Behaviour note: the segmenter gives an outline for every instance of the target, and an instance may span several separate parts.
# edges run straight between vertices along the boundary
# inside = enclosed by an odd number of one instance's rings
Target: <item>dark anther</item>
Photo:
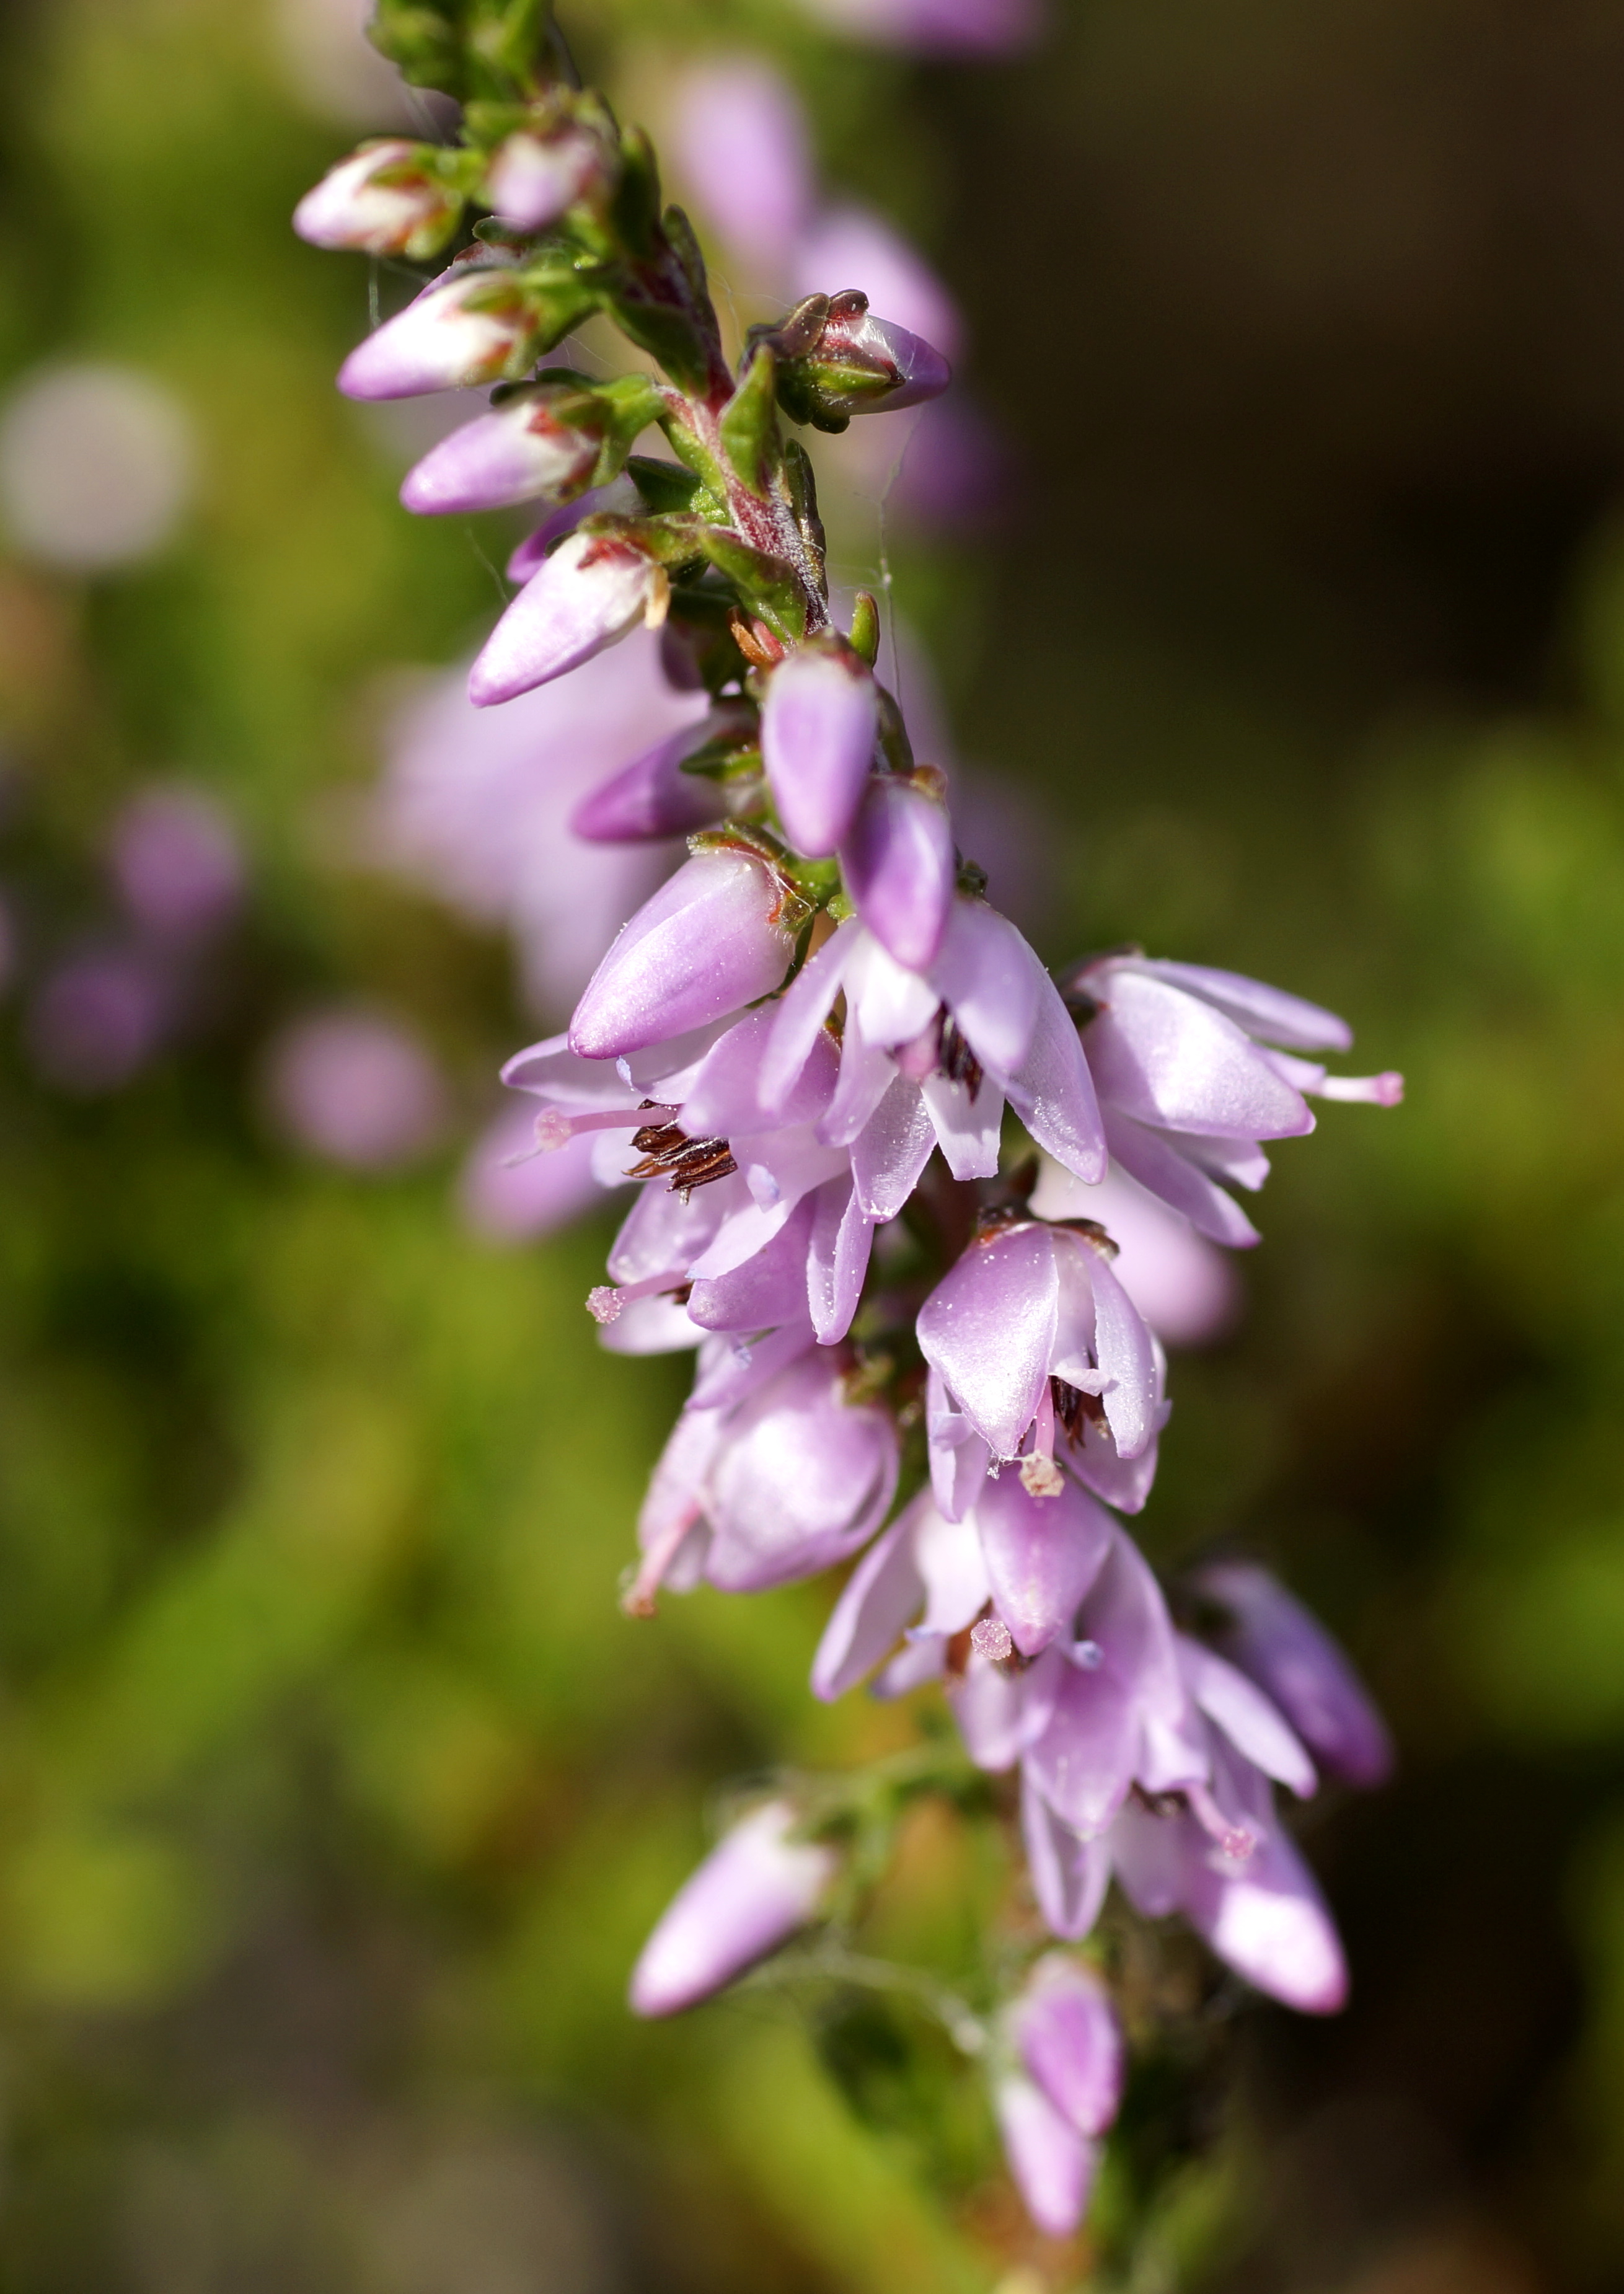
[[[976,1097],[983,1082],[984,1070],[948,1010],[944,1005],[938,1014],[938,1056],[941,1072],[951,1081],[963,1085],[971,1099]]]
[[[645,1127],[633,1133],[631,1146],[644,1159],[625,1175],[630,1179],[668,1178],[668,1191],[680,1194],[685,1203],[694,1189],[729,1175],[738,1168],[726,1138],[690,1139],[678,1126],[669,1123]]]
[[[1050,1382],[1056,1418],[1071,1441],[1075,1443],[1083,1440],[1085,1425],[1090,1423],[1102,1428],[1106,1422],[1103,1403],[1100,1397],[1082,1391],[1059,1378],[1052,1377]]]
[[[1067,1011],[1080,1029],[1094,1019],[1104,1007],[1099,1000],[1080,987],[1073,987],[1063,990],[1063,999]]]

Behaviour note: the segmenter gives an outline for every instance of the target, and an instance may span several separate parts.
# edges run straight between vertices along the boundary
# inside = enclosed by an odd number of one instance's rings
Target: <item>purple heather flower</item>
[[[349,397],[362,400],[388,400],[520,378],[532,362],[537,321],[510,260],[500,260],[485,248],[475,262],[459,261],[357,346],[340,369],[337,386]]]
[[[508,137],[493,152],[486,175],[487,201],[499,219],[521,232],[537,232],[557,220],[572,207],[605,186],[609,177],[601,142],[586,128],[568,124],[546,137],[522,129]]]
[[[662,1582],[681,1590],[702,1578],[724,1591],[754,1591],[795,1582],[849,1558],[871,1538],[889,1507],[900,1467],[897,1437],[889,1412],[876,1405],[845,1401],[841,1364],[804,1331],[800,1352],[761,1384],[728,1406],[705,1410],[690,1402],[668,1444],[640,1517],[638,1533],[643,1559],[627,1604],[635,1610],[647,1609]]]
[[[1011,2172],[1032,2222],[1047,2236],[1063,2239],[1076,2231],[1085,2211],[1098,2158],[1096,2146],[1081,2135],[1034,2081],[1013,2072],[998,2080],[994,2090],[995,2109]]]
[[[557,501],[585,488],[596,464],[600,442],[591,429],[559,421],[541,385],[464,425],[442,441],[410,470],[401,488],[401,501],[409,510],[421,514],[464,513],[501,508],[547,495]]]
[[[577,533],[567,537],[544,563],[501,617],[469,672],[468,696],[479,708],[506,702],[571,671],[621,639],[640,622],[657,628],[664,619],[670,594],[667,574],[643,549],[616,538]]]
[[[201,792],[179,786],[155,786],[140,793],[123,808],[113,825],[109,856],[114,883],[132,920],[154,940],[175,946],[198,943],[219,930],[237,910],[244,890],[244,867],[239,843],[226,814]]]
[[[529,1001],[542,1013],[569,1012],[621,921],[653,890],[665,869],[665,858],[643,849],[575,843],[568,834],[569,816],[589,789],[704,715],[704,696],[675,691],[663,674],[658,634],[637,629],[611,655],[599,655],[570,675],[496,710],[475,710],[467,698],[465,671],[445,671],[410,695],[387,731],[388,769],[372,816],[371,848],[380,860],[410,874],[475,923],[506,924],[518,941]]]
[[[1368,1788],[1383,1784],[1393,1769],[1393,1745],[1386,1726],[1343,1652],[1315,1618],[1263,1568],[1243,1561],[1209,1562],[1190,1575],[1188,1588],[1204,1606],[1218,1611],[1218,1622],[1204,1628],[1231,1663],[1267,1693],[1322,1766],[1358,1786]]]
[[[641,1050],[702,1026],[768,994],[780,984],[791,957],[792,936],[782,922],[784,891],[764,862],[743,850],[718,849],[697,853],[624,925],[588,985],[570,1025],[570,1045],[585,1058],[605,1059]]]
[[[1106,1227],[1119,1250],[1112,1270],[1152,1330],[1170,1346],[1193,1346],[1211,1343],[1232,1328],[1241,1307],[1241,1292],[1233,1261],[1162,1200],[1114,1166],[1097,1184],[1082,1182],[1045,1157],[1041,1176],[1028,1205],[1035,1214],[1052,1222],[1083,1217]]]
[[[1082,2219],[1098,2160],[1098,2140],[1108,2130],[1119,2109],[1124,2078],[1124,2049],[1119,2023],[1104,1988],[1091,1972],[1068,1955],[1051,1952],[1037,1963],[1003,2021],[1021,2070],[999,2094],[999,2112],[1012,2172],[1038,2225],[1053,2235],[1068,2235]]]
[[[522,587],[535,575],[557,544],[583,524],[589,517],[602,513],[621,517],[637,516],[642,506],[634,481],[623,474],[605,485],[589,488],[552,511],[511,553],[505,569],[508,581]]]
[[[997,1460],[1011,1461],[1032,1438],[1027,1481],[1040,1494],[1059,1477],[1052,1467],[1057,1387],[1071,1389],[1060,1406],[1081,1413],[1084,1397],[1098,1400],[1121,1459],[1134,1459],[1157,1432],[1157,1374],[1151,1335],[1112,1271],[1100,1241],[1071,1230],[1033,1222],[1003,1226],[973,1243],[929,1297],[918,1317],[918,1337],[927,1362],[943,1380],[948,1396]]]
[[[630,1979],[629,2003],[636,2013],[654,2018],[678,2012],[717,1992],[813,1918],[834,1875],[839,1859],[830,1846],[792,1838],[798,1814],[790,1802],[769,1802],[735,1825],[678,1893],[646,1943]]]
[[[733,740],[742,746],[752,736],[752,712],[735,704],[720,705],[699,721],[673,735],[631,762],[580,802],[569,818],[572,834],[590,842],[636,843],[663,841],[711,826],[725,817],[728,807],[727,789],[709,775],[684,770],[686,761],[710,744]]]
[[[433,1060],[415,1035],[394,1021],[361,1012],[336,1011],[310,1016],[288,1027],[272,1043],[266,1058],[265,1087],[271,1111],[281,1129],[297,1143],[335,1163],[362,1170],[385,1169],[414,1160],[434,1144],[444,1125],[444,1086]]]
[[[813,643],[797,648],[770,674],[761,719],[761,748],[767,780],[785,833],[793,847],[811,857],[825,858],[844,843],[857,816],[874,751],[878,723],[878,697],[873,676],[855,655],[843,646]]]
[[[855,38],[927,53],[995,53],[1023,46],[1035,37],[1044,19],[1041,0],[802,0],[808,10]]]
[[[956,1178],[966,1179],[995,1174],[1003,1102],[1007,1097],[1033,1136],[1068,1169],[1092,1180],[1103,1175],[1105,1158],[1097,1108],[1075,1027],[1042,964],[1013,927],[980,901],[954,899],[938,957],[925,974],[905,970],[861,922],[848,920],[804,966],[778,1005],[763,1078],[763,1098],[769,1106],[792,1086],[839,994],[847,999],[839,1089],[819,1136],[849,1146],[858,1200],[867,1216],[881,1220],[897,1214],[937,1143]]]
[[[1139,1804],[1124,1807],[1110,1828],[1108,1845],[1112,1866],[1132,1904],[1147,1917],[1180,1911],[1216,1954],[1255,1987],[1303,2013],[1334,2013],[1346,2002],[1347,1971],[1337,1931],[1312,1875],[1276,1818],[1267,1775],[1217,1739],[1214,1754],[1215,1785],[1225,1803],[1244,1809],[1249,1845],[1244,1854],[1227,1853],[1190,1809],[1162,1814]]]
[[[956,862],[952,827],[945,805],[908,781],[888,775],[871,781],[849,835],[841,845],[842,873],[859,917],[900,965],[916,972],[928,972],[938,959],[954,905]]]
[[[403,139],[383,139],[368,142],[332,169],[299,203],[293,216],[294,229],[306,241],[323,248],[356,249],[378,256],[404,255],[416,260],[433,253],[446,239],[462,208],[461,197],[435,178],[425,163],[424,147]]]
[[[1391,1073],[1367,1078],[1329,1078],[1322,1066],[1292,1055],[1301,1049],[1345,1049],[1352,1039],[1344,1022],[1311,1004],[1237,974],[1131,956],[1097,958],[1069,973],[1064,986],[1079,1021],[1112,1155],[1133,1176],[1214,1240],[1233,1245],[1255,1243],[1258,1233],[1219,1180],[1255,1189],[1270,1167],[1259,1142],[1311,1131],[1314,1120],[1303,1094],[1394,1105],[1402,1095],[1401,1078]]]
[[[679,81],[675,98],[675,144],[681,171],[699,206],[729,245],[746,259],[762,264],[775,281],[806,228],[813,204],[814,184],[807,124],[801,106],[784,77],[761,59],[739,53],[691,69]]]
[[[175,983],[149,954],[123,947],[90,948],[71,955],[45,980],[28,1013],[27,1037],[34,1062],[49,1081],[63,1090],[89,1097],[124,1087],[150,1060],[167,1036],[175,1017]]]

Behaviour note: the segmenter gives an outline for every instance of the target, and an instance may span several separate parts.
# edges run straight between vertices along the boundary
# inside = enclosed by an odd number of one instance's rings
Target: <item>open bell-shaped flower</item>
[[[1352,1039],[1344,1021],[1319,1006],[1238,974],[1130,954],[1097,958],[1076,968],[1061,983],[1077,1019],[1102,1110],[1111,1154],[1133,1177],[1185,1215],[1200,1232],[1233,1246],[1255,1243],[1257,1232],[1222,1182],[1257,1189],[1270,1168],[1260,1142],[1310,1132],[1314,1119],[1304,1094],[1395,1105],[1403,1094],[1401,1077],[1338,1078],[1295,1054],[1303,1050],[1345,1050]]]
[[[799,1816],[791,1802],[774,1799],[735,1825],[680,1890],[646,1940],[629,1981],[629,2004],[637,2014],[654,2018],[678,2013],[720,1989],[813,1918],[839,1867],[836,1851],[824,1843],[793,1837]]]
[[[480,708],[506,702],[571,671],[622,638],[640,622],[655,628],[663,622],[670,598],[665,570],[635,544],[616,536],[575,532],[558,545],[507,609],[473,665],[468,680],[469,699]]]

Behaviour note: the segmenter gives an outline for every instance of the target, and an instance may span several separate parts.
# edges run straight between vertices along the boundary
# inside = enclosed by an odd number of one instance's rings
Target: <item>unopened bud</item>
[[[938,955],[954,898],[955,861],[951,824],[945,808],[897,776],[872,778],[850,835],[841,847],[840,858],[847,888],[864,923],[899,964],[914,972],[928,972]]]
[[[468,696],[477,708],[502,703],[567,672],[623,637],[639,620],[656,627],[663,619],[670,589],[664,570],[633,543],[604,535],[575,533],[559,545],[507,610],[469,671]]]
[[[671,1038],[751,1004],[781,985],[792,953],[792,937],[781,920],[784,891],[764,862],[742,851],[717,850],[693,856],[627,923],[600,964],[574,1013],[570,1029],[570,1048],[586,1058],[615,1058]]]
[[[878,729],[879,703],[873,677],[854,652],[843,646],[814,641],[795,650],[772,672],[767,687],[761,725],[762,752],[767,777],[785,834],[799,851],[813,858],[832,855],[850,833],[865,786]]]
[[[540,231],[595,191],[607,187],[610,167],[602,143],[588,128],[568,122],[548,135],[524,130],[508,136],[492,156],[486,177],[486,197],[499,220],[522,232]]]
[[[456,430],[440,443],[410,472],[400,491],[403,506],[418,514],[463,513],[501,508],[545,496],[560,502],[586,488],[597,464],[604,425],[591,420],[588,400],[585,420],[561,420],[558,409],[562,402],[574,411],[581,408],[581,393],[550,391],[544,386],[517,396]]]
[[[338,386],[346,395],[361,400],[387,400],[522,378],[540,354],[543,321],[536,303],[509,263],[483,260],[454,268],[358,346],[339,370]]]
[[[841,429],[854,414],[898,411],[939,395],[952,380],[949,362],[932,346],[901,327],[872,315],[865,294],[853,289],[830,298],[810,297],[768,338],[779,355],[779,399],[792,419],[824,429]]]
[[[629,2003],[643,2016],[662,2016],[678,2012],[716,1992],[811,1919],[836,1870],[837,1857],[828,1846],[792,1839],[797,1812],[784,1801],[773,1801],[735,1826],[674,1899],[646,1942],[630,1979]]]
[[[423,260],[435,253],[453,232],[462,210],[463,197],[436,172],[431,150],[403,139],[385,139],[367,143],[334,168],[299,202],[293,217],[295,230],[312,245]]]

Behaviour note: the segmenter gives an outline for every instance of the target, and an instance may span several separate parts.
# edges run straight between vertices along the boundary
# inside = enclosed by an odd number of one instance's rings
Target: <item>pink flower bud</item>
[[[585,487],[597,462],[600,439],[593,427],[559,421],[545,395],[525,394],[459,427],[434,447],[409,473],[401,488],[401,502],[418,514],[464,513],[501,508],[541,497],[560,500]]]
[[[1029,2215],[1040,2231],[1052,2237],[1068,2237],[1077,2228],[1085,2209],[1098,2159],[1095,2146],[1081,2135],[1034,2082],[1014,2075],[1001,2081],[995,2094],[995,2105],[1011,2171]]]
[[[770,675],[762,714],[761,736],[764,764],[781,820],[791,843],[810,858],[829,856],[847,839],[861,801],[874,748],[878,722],[878,700],[873,678],[860,661],[845,648],[808,644],[790,655]]]
[[[840,857],[846,883],[862,920],[895,959],[911,972],[929,972],[940,952],[954,898],[956,864],[951,824],[945,807],[900,777],[887,777],[873,780]]]
[[[347,396],[364,401],[387,400],[520,378],[532,362],[529,354],[537,334],[535,313],[510,264],[483,261],[455,268],[359,345],[338,371],[338,386]]]
[[[714,712],[696,725],[682,729],[624,768],[580,803],[569,820],[572,833],[588,842],[614,843],[657,842],[694,832],[720,820],[727,809],[721,789],[708,774],[685,771],[684,761],[717,737],[736,731],[743,739],[749,730],[747,712]]]
[[[605,154],[597,138],[582,126],[567,126],[546,138],[524,130],[510,135],[493,154],[487,175],[487,199],[499,219],[519,232],[532,232],[545,228],[607,181]]]
[[[755,1811],[732,1830],[678,1893],[646,1943],[630,1979],[629,2003],[635,2013],[650,2018],[675,2013],[714,1993],[810,1920],[835,1871],[837,1859],[830,1847],[790,1838],[797,1813],[786,1802],[774,1801]]]
[[[578,533],[569,535],[542,565],[507,610],[473,665],[468,682],[469,698],[480,708],[508,701],[572,670],[628,633],[640,620],[655,628],[663,621],[669,600],[669,582],[663,569],[635,545],[609,537]]]
[[[1068,1955],[1052,1952],[1038,1962],[1011,2016],[1012,2033],[1026,2070],[1058,2111],[1084,2137],[1100,2136],[1111,2126],[1119,2107],[1124,2078],[1123,2043],[1116,2014],[1103,1986],[1085,1966]]]
[[[378,256],[406,256],[418,259],[432,253],[447,237],[461,208],[461,199],[422,166],[422,147],[402,139],[387,139],[368,143],[334,168],[299,202],[293,217],[295,231],[310,243],[325,248],[354,249]]]
[[[952,381],[951,365],[940,353],[919,336],[870,313],[866,295],[852,288],[833,296],[820,329],[806,348],[788,350],[780,369],[780,387],[785,406],[796,420],[816,420],[838,428],[851,416],[870,411],[896,411],[940,395]]]
[[[778,920],[783,891],[764,864],[745,852],[724,850],[700,853],[690,858],[622,929],[597,970],[576,1009],[568,1035],[572,1050],[589,1058],[617,1057],[662,1043],[741,1008],[779,986],[791,957],[792,936]]]

